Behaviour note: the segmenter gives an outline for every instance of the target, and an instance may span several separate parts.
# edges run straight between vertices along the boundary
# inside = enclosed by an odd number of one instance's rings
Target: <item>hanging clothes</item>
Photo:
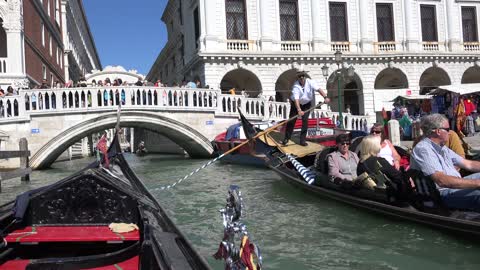
[[[464,103],[462,97],[459,101],[455,111],[456,121],[456,125],[457,131],[463,135],[464,137],[464,134],[462,133],[465,123],[466,120],[465,109]]]
[[[471,99],[469,98],[465,98],[463,102],[465,107],[465,115],[468,116],[475,110],[476,110],[475,106]]]

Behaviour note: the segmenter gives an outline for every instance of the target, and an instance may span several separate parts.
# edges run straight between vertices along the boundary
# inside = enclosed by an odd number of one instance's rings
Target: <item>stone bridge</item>
[[[192,157],[209,157],[214,152],[211,142],[218,133],[225,131],[227,127],[238,121],[238,109],[242,111],[248,119],[253,121],[272,120],[276,121],[286,119],[289,111],[289,103],[268,101],[263,98],[249,98],[238,95],[221,94],[220,90],[123,86],[121,87],[103,87],[20,90],[19,95],[0,98],[0,150],[17,150],[19,138],[27,137],[31,153],[30,164],[33,168],[45,168],[55,161],[58,156],[76,142],[91,134],[114,127],[116,123],[116,113],[119,103],[122,107],[121,120],[121,127],[140,127],[155,131],[165,136],[180,146]],[[346,115],[343,124],[349,129],[362,129],[367,121],[371,122],[367,117]],[[330,117],[336,121],[338,114],[325,110],[317,110],[311,117]],[[9,160],[0,167],[15,167],[17,161]]]

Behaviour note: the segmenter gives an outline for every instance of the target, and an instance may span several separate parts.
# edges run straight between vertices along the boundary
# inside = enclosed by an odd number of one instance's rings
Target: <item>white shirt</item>
[[[304,105],[311,102],[313,99],[315,92],[315,91],[319,89],[318,85],[312,80],[305,78],[305,83],[303,87],[302,87],[298,81],[298,79],[294,84],[292,90],[292,94],[290,98],[293,102],[294,101],[298,98],[300,105]]]

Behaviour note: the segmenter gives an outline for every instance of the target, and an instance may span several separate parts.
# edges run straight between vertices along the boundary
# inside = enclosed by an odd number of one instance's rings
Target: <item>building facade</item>
[[[168,41],[153,65],[147,77],[150,82],[160,78],[165,84],[199,78],[203,84],[213,88],[246,90],[250,95],[275,96],[278,101],[283,101],[288,97],[297,69],[308,70],[310,77],[318,82],[332,100],[331,107],[335,112],[349,106],[352,113],[370,115],[391,106],[390,100],[397,95],[425,93],[436,86],[459,83],[480,83],[480,50],[478,20],[480,1],[467,0],[263,0],[169,0],[161,19],[167,25]],[[337,64],[333,54],[338,51],[342,52],[342,62]],[[343,71],[350,66],[354,68],[353,75]],[[336,104],[340,97],[341,108]],[[323,76],[322,67],[327,71]]]
[[[56,82],[64,83],[71,78],[77,78],[94,69],[101,69],[100,62],[94,44],[93,38],[90,33],[81,0],[8,0],[0,2],[0,85],[4,90],[9,86],[16,88],[32,88],[46,81],[48,85],[52,85]],[[82,68],[76,69],[71,69],[72,63]],[[76,16],[67,16],[73,12]]]
[[[90,29],[83,5],[82,0],[61,0],[61,14],[66,25],[63,29],[63,40],[65,47],[64,57],[65,69],[65,82],[70,80],[77,82],[94,70],[101,70],[102,68],[100,60],[96,48],[93,36]]]

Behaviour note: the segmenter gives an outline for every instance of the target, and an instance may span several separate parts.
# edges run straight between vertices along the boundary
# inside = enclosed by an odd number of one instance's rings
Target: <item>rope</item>
[[[181,179],[177,181],[172,184],[155,188],[151,189],[153,190],[164,190],[172,188],[179,184],[186,179],[191,176],[197,173],[201,170],[205,168],[225,156],[225,154],[223,154],[210,161],[193,171],[189,174],[185,176]]]
[[[313,183],[315,180],[315,173],[305,167],[292,156],[290,154],[286,154],[287,157],[294,166],[295,168],[301,175],[304,179],[309,185]]]
[[[169,189],[174,187],[181,182],[191,176],[197,173],[201,170],[227,155],[235,151],[244,145],[259,137],[264,135],[289,122],[297,118],[297,114],[284,121],[280,123],[270,127],[263,131],[258,133],[251,138],[238,145],[214,159],[203,165],[181,179],[170,185],[154,188],[151,190],[164,190]],[[310,112],[318,107],[324,103],[319,103],[313,106],[304,112]],[[313,176],[313,179],[309,178],[310,184],[315,180]]]

